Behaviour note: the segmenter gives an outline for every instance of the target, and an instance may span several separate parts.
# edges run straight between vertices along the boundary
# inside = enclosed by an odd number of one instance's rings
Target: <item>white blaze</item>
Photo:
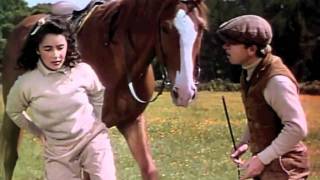
[[[180,35],[180,71],[176,71],[176,76],[175,83],[174,87],[178,88],[179,100],[183,105],[187,105],[190,101],[195,92],[196,88],[193,79],[193,67],[192,56],[193,48],[197,35],[194,24],[190,17],[186,13],[185,11],[180,9],[177,13],[174,20],[174,24]]]

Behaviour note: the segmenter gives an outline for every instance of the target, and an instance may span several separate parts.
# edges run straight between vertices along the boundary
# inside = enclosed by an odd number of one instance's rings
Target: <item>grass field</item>
[[[226,98],[229,112],[232,123],[235,136],[239,137],[245,122],[245,118],[242,107],[239,93],[224,93],[200,92],[196,101],[188,108],[178,108],[172,105],[168,92],[164,94],[154,103],[149,106],[145,114],[147,120],[150,142],[156,163],[160,171],[161,179],[166,180],[233,180],[237,178],[237,172],[235,167],[229,159],[229,154],[231,147],[231,142],[221,100],[223,94]],[[43,179],[41,148],[39,142],[28,134],[24,134],[24,138],[19,149],[20,155],[14,176],[14,180],[32,180]],[[320,179],[320,127],[319,123],[320,115],[319,111],[320,107],[320,96],[303,96],[302,99],[308,119],[310,133],[306,141],[311,152],[312,174],[309,179],[313,180]],[[115,128],[110,128],[110,134],[115,154],[117,170],[117,175],[119,180],[141,180],[137,166],[130,153],[124,140]]]

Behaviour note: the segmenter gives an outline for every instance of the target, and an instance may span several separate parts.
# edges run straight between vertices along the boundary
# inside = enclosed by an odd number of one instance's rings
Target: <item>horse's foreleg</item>
[[[144,118],[141,114],[136,120],[131,123],[130,123],[123,127],[118,127],[118,128],[125,138],[133,155],[137,162],[138,162],[143,179],[144,180],[157,180],[158,178],[158,172],[154,162],[152,158],[151,153],[150,147],[148,143],[148,139],[146,131],[145,122]]]
[[[7,115],[5,115],[3,121],[0,134],[0,147],[1,165],[3,169],[4,167],[4,176],[5,180],[11,180],[13,175],[13,173],[18,157],[17,144],[18,146],[19,134],[20,130],[12,121]]]

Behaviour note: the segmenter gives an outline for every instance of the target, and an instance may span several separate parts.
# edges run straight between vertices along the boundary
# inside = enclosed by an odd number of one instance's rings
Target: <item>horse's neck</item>
[[[143,0],[124,0],[126,11],[121,18],[124,22],[126,31],[123,31],[123,35],[124,39],[121,43],[122,43],[125,49],[125,62],[127,65],[128,70],[135,74],[138,72],[145,73],[141,71],[148,69],[146,68],[151,62],[155,55],[155,45],[158,27],[158,23],[159,12],[157,12],[160,5],[160,0],[149,1]]]
[[[136,20],[140,20],[143,22],[154,23],[158,23],[154,20],[158,20],[159,16],[163,12],[164,8],[172,5],[173,6],[177,0],[151,0],[153,1],[147,0],[123,0],[122,2],[123,6],[127,8],[127,12],[129,12],[129,17],[130,17]]]
[[[101,51],[105,51],[106,47],[102,47],[103,43],[109,47],[111,47],[107,49],[112,51],[112,54],[105,54],[105,61],[112,61],[116,64],[120,63],[125,66],[123,70],[127,70],[134,74],[144,73],[148,65],[153,58],[159,23],[159,19],[160,9],[162,9],[164,5],[158,0],[149,1],[145,0],[124,0],[122,1],[116,1],[103,6],[96,11],[94,16],[87,21],[84,28],[82,29],[83,33],[80,32],[82,46],[86,45],[87,46],[97,47],[96,50],[101,49]],[[89,54],[87,59],[92,59],[93,54],[83,47],[82,50],[85,54]],[[100,42],[94,42],[87,37],[93,37],[90,39],[96,39]],[[95,61],[101,61],[97,55]],[[93,29],[97,30],[92,35]],[[100,43],[99,47],[95,44]],[[164,2],[169,0],[163,0]],[[109,57],[115,57],[112,59]]]

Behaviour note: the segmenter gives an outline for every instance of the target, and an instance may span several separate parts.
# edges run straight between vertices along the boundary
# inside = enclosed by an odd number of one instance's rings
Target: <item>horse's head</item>
[[[171,81],[172,87],[171,93],[173,101],[177,106],[186,106],[195,98],[197,91],[196,85],[200,70],[198,64],[201,43],[203,31],[206,27],[206,7],[201,0],[177,0],[176,6],[170,6],[165,9],[161,15],[160,19],[159,28],[157,48],[157,58],[163,63],[167,70],[169,79]]]

